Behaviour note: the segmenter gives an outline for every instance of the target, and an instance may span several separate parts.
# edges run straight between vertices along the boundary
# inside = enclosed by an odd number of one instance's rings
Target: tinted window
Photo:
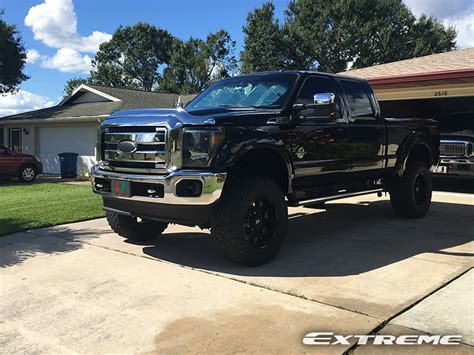
[[[351,113],[352,117],[370,116],[374,116],[368,93],[365,84],[361,82],[349,80],[341,80],[341,83],[346,95]]]
[[[314,104],[314,95],[317,93],[328,93],[328,92],[336,94],[336,108],[337,116],[341,118],[339,107],[339,102],[337,93],[335,87],[334,81],[328,78],[324,77],[309,77],[304,83],[297,97],[296,102],[298,104]]]

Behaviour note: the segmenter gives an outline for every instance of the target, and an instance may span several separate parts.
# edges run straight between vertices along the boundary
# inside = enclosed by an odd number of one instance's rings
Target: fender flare
[[[286,168],[288,181],[287,192],[291,193],[294,176],[294,168],[288,152],[283,142],[273,135],[271,133],[260,130],[250,130],[241,128],[239,134],[235,135],[220,148],[213,160],[213,165],[217,166],[220,168],[228,168],[234,166],[243,157],[250,152],[258,150],[270,150],[277,154],[282,160]]]
[[[430,165],[432,161],[432,153],[431,149],[425,140],[422,136],[423,132],[416,132],[416,133],[409,135],[405,141],[400,145],[399,150],[398,157],[395,169],[396,174],[400,177],[402,177],[406,169],[407,163],[413,150],[417,146],[423,146],[428,150]]]

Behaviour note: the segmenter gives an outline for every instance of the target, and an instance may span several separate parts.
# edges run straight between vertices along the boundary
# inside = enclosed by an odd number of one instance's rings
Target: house
[[[73,152],[78,154],[78,173],[85,171],[95,163],[95,151],[96,133],[98,124],[114,111],[138,108],[167,108],[176,107],[179,95],[86,84],[82,84],[68,97],[53,107],[7,116],[0,118],[0,144],[5,144],[19,152],[36,155],[43,163],[44,172],[56,174],[60,172],[58,153]],[[181,102],[189,101],[194,95],[181,97]]]
[[[441,119],[448,117],[452,120],[462,112],[474,112],[474,47],[465,49],[436,54],[363,68],[346,71],[339,74],[367,79],[373,88],[378,98],[383,111],[387,116],[398,117],[414,116]]]

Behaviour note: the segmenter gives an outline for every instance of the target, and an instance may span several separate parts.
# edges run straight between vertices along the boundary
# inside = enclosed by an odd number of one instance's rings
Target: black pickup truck
[[[287,71],[253,74],[229,78],[216,83],[196,97],[183,108],[134,110],[115,112],[98,129],[97,164],[92,170],[94,192],[102,195],[109,224],[116,233],[128,239],[150,239],[162,234],[169,223],[210,228],[224,255],[234,262],[249,265],[266,263],[275,256],[283,244],[287,228],[287,206],[309,205],[351,196],[388,191],[394,211],[401,216],[416,218],[423,216],[430,206],[432,190],[429,168],[438,164],[439,152],[439,132],[435,121],[416,119],[383,119],[374,93],[366,81],[348,77],[308,71]]]

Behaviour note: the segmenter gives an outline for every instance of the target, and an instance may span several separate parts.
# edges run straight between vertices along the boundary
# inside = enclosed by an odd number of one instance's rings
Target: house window
[[[2,127],[0,127],[0,145],[4,145],[4,128]]]
[[[22,144],[21,139],[22,138],[21,133],[21,129],[19,128],[12,128],[10,129],[9,130],[9,145],[10,149],[14,150],[19,153],[21,153]]]

